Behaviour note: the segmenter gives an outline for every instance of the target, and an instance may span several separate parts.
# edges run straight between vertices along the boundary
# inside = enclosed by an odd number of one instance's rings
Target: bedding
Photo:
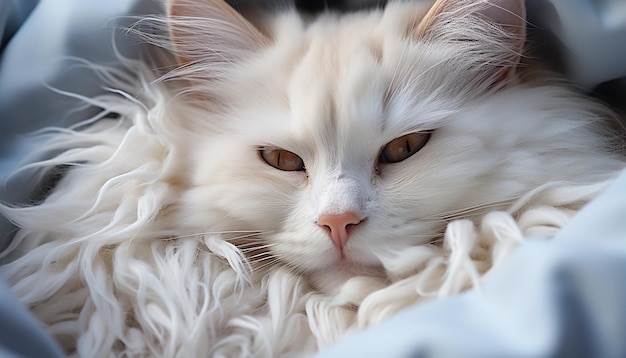
[[[373,356],[466,356],[489,357],[518,356],[564,356],[626,357],[626,238],[626,174],[622,174],[606,192],[581,211],[553,241],[529,241],[516,250],[498,272],[485,279],[483,286],[460,296],[438,300],[403,311],[391,319],[355,335],[320,353],[320,357]],[[76,108],[78,101],[58,91],[94,96],[103,91],[98,77],[84,66],[84,61],[116,66],[116,51],[130,58],[139,58],[143,49],[134,38],[125,35],[124,28],[133,23],[131,16],[157,12],[160,6],[152,0],[115,0],[95,2],[76,0],[16,0],[0,2],[0,176],[0,201],[11,203],[23,203],[40,199],[53,178],[38,178],[26,172],[12,174],[19,164],[36,159],[30,155],[39,144],[27,134],[47,126],[70,126],[86,114],[67,108]],[[626,76],[626,21],[624,2],[617,0],[579,2],[555,1],[535,1],[528,8],[545,26],[570,52],[559,64],[572,80],[588,90],[609,81],[623,84]],[[6,286],[0,280],[0,356],[62,356],[62,353],[36,320],[14,299]],[[0,222],[0,249],[9,242],[13,228],[7,221]],[[618,86],[612,94],[615,98],[624,98],[623,87]],[[346,6],[362,6],[356,2],[346,2]]]

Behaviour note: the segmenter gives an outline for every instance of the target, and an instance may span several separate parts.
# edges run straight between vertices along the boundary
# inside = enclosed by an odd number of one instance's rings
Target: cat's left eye
[[[381,152],[379,159],[379,163],[395,163],[400,162],[412,156],[425,146],[430,136],[430,132],[415,132],[395,139],[384,146]]]
[[[259,151],[261,158],[269,165],[277,169],[285,171],[301,171],[305,170],[304,162],[299,156],[293,153],[283,149],[267,148],[261,148]]]

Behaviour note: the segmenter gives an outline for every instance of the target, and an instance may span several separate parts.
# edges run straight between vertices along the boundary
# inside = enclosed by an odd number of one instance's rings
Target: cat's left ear
[[[173,47],[173,51],[182,65],[197,62],[225,64],[234,63],[246,57],[253,51],[263,47],[267,42],[266,37],[239,13],[222,0],[168,0],[166,4],[170,36]]]
[[[415,28],[413,33],[416,38],[442,38],[449,42],[455,42],[467,45],[458,47],[468,49],[470,53],[460,53],[468,57],[480,54],[489,56],[489,66],[483,66],[482,70],[489,71],[492,78],[496,80],[505,78],[512,73],[519,63],[522,55],[526,36],[526,17],[524,0],[437,0],[422,20]],[[478,60],[483,56],[476,56]]]

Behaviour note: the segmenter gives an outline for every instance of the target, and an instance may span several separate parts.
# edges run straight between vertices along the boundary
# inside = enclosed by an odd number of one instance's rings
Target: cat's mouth
[[[382,264],[376,265],[366,265],[350,259],[343,258],[334,264],[307,274],[309,275],[312,284],[323,292],[331,294],[338,292],[347,281],[355,277],[361,276],[381,278],[383,279],[387,276]]]
[[[341,272],[351,276],[358,276],[365,275],[369,276],[373,275],[378,276],[384,274],[384,269],[382,265],[365,265],[361,263],[358,263],[352,260],[341,258],[343,259],[336,264],[336,269]]]
[[[310,271],[317,272],[334,273],[340,276],[348,277],[363,276],[371,276],[380,277],[385,276],[386,272],[383,265],[380,261],[372,258],[349,245],[343,249],[337,249],[334,247],[326,253],[326,259],[324,263]]]
[[[336,272],[348,277],[361,276],[384,276],[385,270],[381,263],[376,264],[374,263],[366,263],[361,260],[356,259],[354,255],[343,252],[338,253],[338,257],[334,263],[318,271],[325,271]]]

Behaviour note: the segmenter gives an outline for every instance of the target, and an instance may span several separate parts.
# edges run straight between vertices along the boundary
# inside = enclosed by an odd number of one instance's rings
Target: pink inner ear
[[[525,42],[526,26],[524,0],[437,0],[415,29],[414,34],[418,39],[432,37],[436,38],[441,35],[443,39],[456,34],[460,38],[466,38],[467,32],[463,22],[470,18],[485,20],[484,25],[476,23],[473,25],[484,26],[483,31],[473,39],[485,44],[484,50],[485,54],[495,49],[489,61],[492,70],[484,70],[481,74],[485,81],[495,85],[503,82],[513,74],[521,58]],[[483,57],[478,56],[477,60],[486,61]],[[454,25],[458,21],[459,26]]]
[[[433,25],[438,19],[439,15],[445,12],[449,12],[456,17],[460,17],[473,12],[480,14],[488,19],[492,22],[499,25],[512,34],[524,36],[526,20],[524,0],[490,0],[486,1],[472,0],[437,0],[432,6],[428,13],[423,18],[415,32],[416,37],[422,37]]]
[[[525,8],[523,0],[489,0],[487,7],[479,11],[480,14],[484,16],[492,22],[501,26],[508,32],[512,34],[517,35],[522,39],[522,46],[525,33],[525,27],[526,23],[525,16]]]
[[[526,18],[524,0],[489,0],[487,7],[479,11],[482,16],[486,17],[489,21],[502,27],[510,36],[507,41],[511,50],[514,54],[511,62],[517,65],[521,58],[526,38]],[[500,82],[507,78],[514,70],[515,66],[505,65],[499,76],[494,82]]]
[[[187,63],[199,59],[208,57],[212,54],[219,53],[222,57],[233,61],[240,53],[256,49],[266,43],[266,37],[242,16],[223,0],[170,0],[167,2],[170,33],[170,38],[174,46],[174,50],[182,63]]]

